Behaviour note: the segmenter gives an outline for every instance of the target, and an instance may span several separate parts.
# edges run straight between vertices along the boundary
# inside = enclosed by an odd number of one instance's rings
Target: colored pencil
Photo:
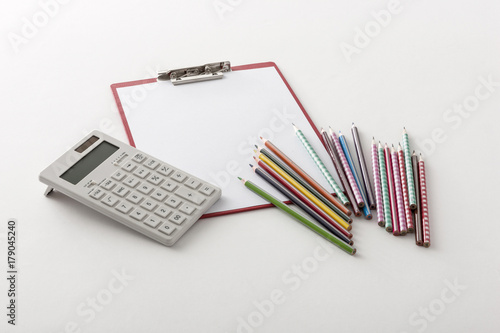
[[[342,148],[341,144],[337,136],[330,127],[330,134],[332,138],[335,148],[342,164],[342,166],[349,182],[349,186],[350,186],[355,198],[355,204],[360,208],[364,207],[364,202],[357,184],[356,183],[354,176],[350,168],[344,152]]]
[[[372,158],[372,166],[373,180],[375,192],[375,198],[376,202],[375,206],[377,211],[377,218],[379,226],[384,226],[385,222],[382,191],[380,175],[379,159],[378,154],[377,146],[376,146],[374,138],[372,138],[372,144],[371,148]]]
[[[399,221],[398,216],[396,199],[395,192],[393,174],[392,169],[392,165],[391,154],[386,142],[384,151],[386,166],[387,177],[390,202],[390,208],[392,223],[392,231],[393,235],[398,236],[400,235],[399,226]]]
[[[413,176],[414,175],[413,170],[412,162],[410,152],[410,147],[409,140],[407,132],[405,128],[403,128],[403,133],[402,137],[404,153],[405,157],[405,164],[407,179],[408,190],[410,206],[412,210],[418,208],[416,203],[417,199],[416,194],[416,183]]]
[[[330,157],[340,179],[346,195],[348,198],[352,208],[355,216],[361,216],[361,213],[358,207],[354,198],[354,195],[349,185],[347,178],[335,149],[332,139],[324,129],[321,129],[321,133],[325,144],[326,149]]]
[[[361,207],[364,215],[366,219],[372,219],[372,215],[369,208],[369,205],[366,204],[367,200],[362,187],[361,182],[356,170],[349,147],[344,135],[339,131],[339,140],[348,163],[349,167],[351,170],[362,197],[363,203],[363,207]]]
[[[350,239],[341,233],[331,225],[318,214],[307,205],[294,194],[260,167],[254,166],[251,163],[250,166],[254,171],[258,175],[274,187],[289,199],[311,217],[315,219],[318,222],[328,231],[346,243],[352,245],[353,243]]]
[[[421,216],[420,195],[420,184],[418,170],[418,159],[414,150],[411,159],[412,157],[412,165],[413,177],[416,184],[415,188],[417,200],[416,202],[417,208],[413,210],[414,214],[415,228],[415,241],[417,246],[423,246],[423,232]]]
[[[296,135],[299,139],[306,150],[324,177],[330,185],[341,201],[344,205],[348,205],[349,201],[326,167],[323,162],[318,155],[301,130],[297,128],[294,124],[292,124]]]
[[[352,224],[352,218],[351,218],[336,206],[331,203],[325,196],[320,193],[307,182],[303,178],[287,165],[281,161],[278,157],[274,155],[266,149],[258,146],[256,146],[258,153],[261,153],[267,157],[303,186],[326,205],[333,210],[347,222]],[[323,193],[328,193],[333,200],[337,200],[330,195],[325,189]]]
[[[265,171],[282,185],[285,187],[318,214],[341,233],[347,237],[352,239],[352,234],[344,228],[337,222],[330,217],[310,200],[306,197],[289,183],[282,177],[266,164],[254,156],[254,159],[260,168],[261,168]]]
[[[305,188],[296,181],[290,176],[287,174],[273,162],[263,154],[261,154],[257,157],[269,166],[282,177],[310,200],[314,202],[316,206],[317,206],[336,221],[344,228],[347,230],[351,230],[352,229],[351,225],[350,225],[337,214],[327,206],[325,205],[318,199],[314,196]]]
[[[406,171],[405,164],[405,156],[400,144],[398,147],[398,153],[397,151],[400,172],[401,184],[403,196],[403,200],[406,220],[407,231],[410,233],[414,232],[414,226],[412,214],[410,207],[409,200]]]
[[[385,227],[386,231],[391,232],[393,231],[390,200],[388,180],[387,173],[386,161],[384,151],[384,149],[379,141],[378,154],[379,160],[380,176],[382,189],[382,193],[384,212]]]
[[[333,204],[347,215],[349,216],[352,214],[350,210],[345,207],[342,203],[337,200],[327,191],[293,161],[273,144],[268,140],[260,137],[266,147],[270,150],[292,169],[313,187]]]
[[[429,217],[428,210],[427,187],[426,182],[425,165],[421,153],[418,164],[419,175],[420,189],[420,196],[421,214],[423,233],[423,247],[430,247],[430,234]]]
[[[394,189],[395,189],[397,209],[400,235],[403,236],[407,234],[407,229],[405,212],[404,205],[401,180],[400,173],[398,156],[395,150],[394,146],[392,146],[391,151],[391,157],[393,168]]]
[[[359,136],[358,130],[356,126],[352,123],[351,131],[353,138],[354,143],[356,152],[358,159],[358,163],[360,167],[362,181],[364,185],[367,203],[370,209],[376,209],[376,203],[374,197],[373,191],[370,180],[368,170]]]
[[[246,187],[255,193],[290,215],[307,227],[322,237],[346,252],[352,255],[356,253],[356,249],[350,246],[335,236],[331,234],[324,229],[314,223],[292,209],[278,199],[251,182],[241,178],[239,178]]]

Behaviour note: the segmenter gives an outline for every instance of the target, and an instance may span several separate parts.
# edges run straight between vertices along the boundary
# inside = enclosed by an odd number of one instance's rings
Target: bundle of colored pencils
[[[384,151],[379,143],[379,150],[372,141],[372,168],[374,183],[372,187],[357,128],[353,124],[351,129],[361,177],[357,171],[345,137],[339,132],[338,138],[331,128],[329,133],[322,129],[321,138],[341,182],[342,187],[338,184],[303,133],[294,125],[295,133],[333,191],[333,195],[323,187],[271,142],[261,137],[265,147],[256,146],[255,165],[250,164],[255,173],[278,190],[303,211],[303,213],[293,210],[276,198],[248,180],[239,179],[252,191],[284,211],[309,228],[338,247],[350,254],[354,254],[351,230],[352,216],[351,207],[355,216],[363,216],[368,220],[372,219],[371,209],[377,209],[378,224],[395,235],[403,235],[416,230],[417,245],[430,246],[424,164],[421,158],[417,166],[413,166],[409,151],[408,137],[405,130],[403,136],[404,152],[400,147],[397,154],[393,147],[392,154],[387,146]],[[413,179],[417,180],[419,186],[414,186]],[[414,163],[418,162],[414,154]]]
[[[411,155],[408,133],[404,127],[402,136],[403,148],[399,143],[397,151],[393,145],[390,149],[386,143],[384,148],[379,141],[378,150],[374,138],[372,142],[372,167],[377,205],[377,214],[378,224],[397,236],[415,232],[415,241],[418,246],[430,247],[430,236],[425,165],[421,154],[418,160],[415,151]]]

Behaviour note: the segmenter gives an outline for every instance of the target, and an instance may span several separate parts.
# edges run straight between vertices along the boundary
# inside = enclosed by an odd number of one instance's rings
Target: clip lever
[[[225,61],[221,62],[205,64],[206,65],[184,68],[171,70],[159,71],[157,79],[161,81],[170,80],[174,86],[176,85],[194,82],[205,81],[209,80],[220,79],[223,77],[223,73],[231,71],[231,66],[229,61]]]

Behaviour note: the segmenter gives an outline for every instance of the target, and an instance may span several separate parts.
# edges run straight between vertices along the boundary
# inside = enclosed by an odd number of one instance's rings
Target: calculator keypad
[[[143,153],[135,153],[125,161],[121,163],[113,173],[101,181],[98,186],[89,192],[89,196],[104,205],[127,218],[131,218],[135,225],[139,225],[150,232],[156,232],[159,238],[167,240],[172,239],[184,228],[188,228],[212,203],[208,204],[212,195],[216,191],[213,186],[157,160],[150,157]]]

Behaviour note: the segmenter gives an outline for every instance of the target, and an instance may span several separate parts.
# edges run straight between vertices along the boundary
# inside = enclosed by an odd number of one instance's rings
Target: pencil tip
[[[248,165],[253,168],[253,165],[251,164]]]
[[[352,127],[354,127],[355,126],[353,121],[352,123]]]
[[[236,177],[240,180],[242,180],[242,178],[240,177]]]

